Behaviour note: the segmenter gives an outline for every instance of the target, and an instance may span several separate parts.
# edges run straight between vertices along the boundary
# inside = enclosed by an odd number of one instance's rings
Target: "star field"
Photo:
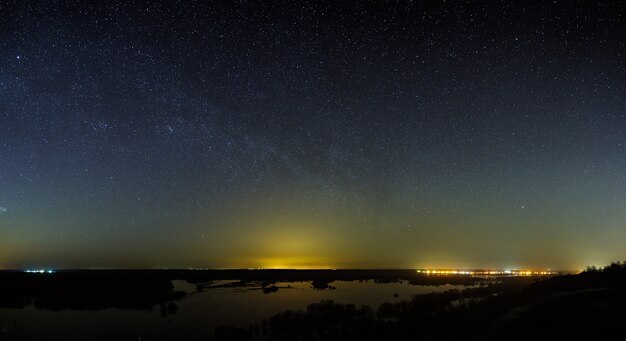
[[[126,1],[103,4],[52,1],[40,4],[6,1],[0,3],[0,269],[39,266],[64,267],[433,267],[531,266],[573,268],[623,259],[626,236],[626,8],[620,1],[603,3],[563,2],[373,2],[201,2]]]

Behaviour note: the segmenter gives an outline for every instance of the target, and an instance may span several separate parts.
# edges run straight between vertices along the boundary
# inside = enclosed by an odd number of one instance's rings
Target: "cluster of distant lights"
[[[442,270],[428,269],[426,270],[415,270],[419,273],[427,275],[455,275],[478,276],[486,276],[490,275],[495,276],[539,276],[554,275],[559,274],[555,271],[551,270],[541,271],[519,270]],[[30,270],[24,270],[25,273],[42,274],[52,274],[57,271],[50,269],[37,269],[33,270],[29,269]],[[207,270],[205,269],[194,269],[192,270]]]
[[[37,269],[35,270],[25,270],[24,272],[28,273],[43,274],[51,274],[55,273],[55,270],[47,269],[48,270],[41,269]]]
[[[541,271],[519,270],[417,270],[418,273],[422,273],[428,275],[456,275],[479,276],[486,276],[490,275],[495,276],[537,276],[556,275],[558,272],[551,270]]]

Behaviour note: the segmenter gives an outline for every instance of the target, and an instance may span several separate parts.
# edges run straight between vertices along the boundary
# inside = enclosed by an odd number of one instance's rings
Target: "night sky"
[[[521,267],[572,269],[626,259],[626,6],[625,2],[565,1],[507,1],[382,3],[374,1],[293,2],[132,1],[115,3],[1,1],[0,6],[0,268],[188,268],[275,267],[308,268]]]

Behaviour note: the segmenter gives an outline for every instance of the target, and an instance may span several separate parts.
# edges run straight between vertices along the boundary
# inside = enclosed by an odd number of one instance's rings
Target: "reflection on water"
[[[269,292],[262,290],[261,286],[229,286],[224,284],[233,283],[239,281],[215,281],[210,284],[215,287],[198,291],[196,286],[185,281],[174,281],[175,290],[187,291],[188,295],[174,304],[155,305],[150,311],[111,309],[88,311],[64,310],[59,311],[39,310],[32,306],[21,309],[0,309],[0,338],[19,339],[47,338],[80,339],[140,339],[199,338],[210,335],[213,328],[223,325],[234,325],[243,326],[260,321],[282,311],[291,310],[304,310],[308,304],[329,299],[339,303],[352,303],[358,305],[368,305],[376,309],[381,303],[408,300],[413,295],[456,289],[468,288],[458,285],[445,285],[437,286],[413,285],[406,281],[387,283],[378,283],[370,279],[369,281],[336,281],[329,283],[334,289],[319,290],[313,289],[311,282],[278,282],[272,284],[279,290]]]

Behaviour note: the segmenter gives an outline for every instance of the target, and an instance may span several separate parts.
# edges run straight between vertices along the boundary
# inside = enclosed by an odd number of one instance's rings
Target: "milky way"
[[[571,268],[623,259],[626,237],[626,5],[619,1],[601,4],[573,2],[461,2],[382,4],[371,2],[296,2],[290,5],[271,2],[112,2],[108,5],[51,1],[37,4],[18,1],[0,3],[0,267],[358,267],[533,266]]]

